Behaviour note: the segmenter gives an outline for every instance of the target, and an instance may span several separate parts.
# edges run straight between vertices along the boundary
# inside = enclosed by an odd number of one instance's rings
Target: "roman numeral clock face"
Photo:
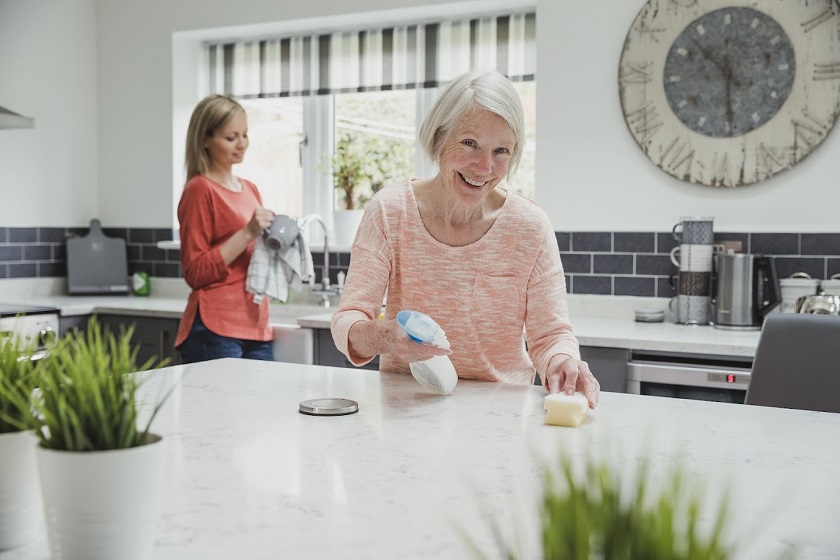
[[[619,91],[623,113],[629,130],[649,159],[664,171],[681,180],[717,187],[735,187],[762,181],[799,163],[827,137],[840,113],[840,11],[836,0],[647,0],[627,34],[619,68]]]

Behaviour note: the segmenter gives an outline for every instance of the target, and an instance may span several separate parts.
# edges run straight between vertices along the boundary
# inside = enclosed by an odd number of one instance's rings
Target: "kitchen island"
[[[543,388],[460,380],[451,396],[434,396],[408,376],[347,369],[227,359],[158,370],[144,387],[144,415],[161,388],[178,385],[152,428],[165,437],[164,479],[154,559],[161,560],[313,558],[382,559],[461,559],[469,557],[461,529],[491,551],[490,527],[494,521],[510,536],[518,534],[526,547],[522,558],[538,558],[536,499],[542,462],[566,453],[578,465],[586,454],[604,458],[630,478],[634,467],[648,459],[656,481],[679,462],[693,483],[701,484],[711,505],[729,487],[733,499],[728,532],[745,544],[737,558],[771,558],[769,553],[797,543],[802,559],[838,558],[840,547],[840,414],[822,413],[609,393],[603,393],[600,404],[577,429],[543,425]],[[314,417],[298,413],[299,401],[321,397],[342,397],[357,400],[360,412],[348,416]],[[31,545],[1,554],[1,560],[43,560],[49,556],[44,536]]]

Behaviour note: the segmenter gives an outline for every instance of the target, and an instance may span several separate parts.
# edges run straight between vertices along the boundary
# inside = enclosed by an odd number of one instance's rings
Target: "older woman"
[[[554,231],[545,213],[533,202],[504,188],[502,181],[516,170],[524,145],[524,115],[517,92],[502,74],[493,71],[465,73],[447,85],[419,130],[419,142],[440,169],[435,177],[407,180],[379,191],[369,203],[355,240],[341,304],[332,321],[332,334],[337,346],[355,366],[364,365],[380,354],[380,371],[409,372],[409,363],[448,353],[460,378],[523,384],[532,384],[538,371],[549,393],[583,391],[593,409],[599,400],[599,384],[580,355],[578,343],[569,324],[564,275]],[[404,309],[425,312],[442,326],[451,345],[451,350],[412,341],[395,320],[397,312]],[[384,320],[377,320],[386,290],[387,300]]]

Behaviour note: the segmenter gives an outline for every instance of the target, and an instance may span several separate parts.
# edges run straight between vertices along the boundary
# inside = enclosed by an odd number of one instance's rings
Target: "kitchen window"
[[[352,206],[360,209],[381,185],[410,176],[431,176],[436,170],[416,146],[416,130],[443,85],[467,69],[495,67],[511,78],[522,99],[526,117],[526,147],[518,173],[510,183],[512,189],[534,198],[535,110],[535,16],[534,12],[355,31],[208,44],[206,50],[208,92],[227,93],[239,99],[248,113],[251,145],[247,156],[234,172],[256,183],[269,209],[294,216],[317,212],[331,227],[333,211],[349,207],[343,191],[334,188],[331,170],[337,152],[360,154],[363,161],[362,180],[353,194]]]
[[[240,100],[248,113],[250,145],[245,161],[237,166],[235,173],[254,182],[259,188],[266,206],[279,213],[300,216],[309,212],[304,207],[304,175],[312,175],[311,183],[325,191],[321,198],[331,201],[331,210],[347,209],[342,191],[334,188],[328,175],[329,160],[339,145],[346,145],[361,154],[367,154],[363,179],[354,196],[355,208],[362,208],[374,193],[385,184],[412,176],[428,175],[434,172],[416,145],[416,129],[425,113],[420,114],[415,90],[341,94],[331,96],[334,108],[315,120],[315,126],[304,124],[304,106],[311,98],[299,97]],[[511,189],[533,199],[535,171],[535,85],[534,81],[516,83],[526,114],[526,147],[518,172],[508,183]],[[332,153],[315,154],[311,168],[304,170],[302,152],[308,139],[317,135],[334,138]],[[317,122],[332,126],[332,130],[317,130]],[[426,166],[425,172],[415,171]]]

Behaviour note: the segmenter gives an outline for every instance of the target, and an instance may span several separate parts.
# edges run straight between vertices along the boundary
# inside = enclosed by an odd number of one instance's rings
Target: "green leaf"
[[[32,402],[37,431],[42,447],[73,451],[87,451],[128,448],[143,444],[152,420],[146,426],[143,432],[138,432],[136,397],[140,385],[137,379],[137,373],[165,365],[167,361],[155,363],[153,358],[138,368],[135,361],[140,347],[131,344],[134,328],[121,329],[118,335],[102,327],[94,316],[85,331],[75,331],[50,346],[47,358],[41,359],[34,369],[40,396]],[[153,418],[171,392],[156,405]]]

